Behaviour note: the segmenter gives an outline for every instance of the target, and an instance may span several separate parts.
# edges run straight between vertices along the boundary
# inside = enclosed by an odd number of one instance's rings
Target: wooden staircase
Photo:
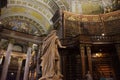
[[[98,58],[93,58],[93,72],[94,70],[93,74],[96,74],[97,73],[98,78],[97,76],[98,80],[101,76],[102,75],[104,75],[105,78],[109,78],[110,76],[111,75],[115,77],[114,68],[113,67],[113,63],[111,62],[113,62],[111,57],[96,57]]]

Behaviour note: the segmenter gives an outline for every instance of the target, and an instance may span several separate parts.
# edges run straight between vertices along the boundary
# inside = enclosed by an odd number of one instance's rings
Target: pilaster
[[[86,49],[88,58],[88,68],[90,72],[91,75],[92,73],[92,64],[91,51],[91,45],[86,45]]]
[[[82,68],[82,77],[84,78],[86,70],[85,59],[85,45],[84,44],[80,44],[80,52],[81,56]]]

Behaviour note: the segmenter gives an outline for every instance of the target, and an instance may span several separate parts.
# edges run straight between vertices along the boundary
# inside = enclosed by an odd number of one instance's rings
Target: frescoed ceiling
[[[119,5],[118,0],[71,0],[71,6],[72,4],[71,8],[72,12],[76,12],[82,14],[98,14],[102,13],[116,10],[118,7],[118,3]]]
[[[81,14],[98,14],[105,13],[111,11],[117,10],[119,7],[118,8],[119,1],[117,0],[8,0],[8,2],[7,7],[2,8],[0,19],[1,22],[8,28],[19,31],[26,32],[31,34],[38,35],[38,36],[44,34],[48,33],[52,28],[52,23],[51,19],[56,11],[61,9],[62,10],[70,11],[73,12]],[[107,7],[107,11],[106,9]]]
[[[22,31],[26,31],[28,27],[30,30],[32,27],[33,32],[35,30],[39,30],[35,32],[38,34],[36,35],[46,34],[52,27],[51,28],[52,22],[50,20],[56,11],[56,10],[60,9],[67,10],[67,8],[63,2],[59,0],[8,0],[8,4],[7,7],[3,8],[1,12],[0,21],[3,23],[1,24],[6,24],[6,28],[7,27],[11,28],[7,25],[10,25],[12,29],[15,27],[20,27],[18,28],[14,28],[18,31],[20,31],[21,28]]]

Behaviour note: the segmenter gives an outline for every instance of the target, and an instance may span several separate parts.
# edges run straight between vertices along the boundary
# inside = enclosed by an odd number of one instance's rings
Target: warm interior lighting
[[[96,53],[96,57],[102,57],[102,53]]]
[[[104,55],[101,53],[97,53],[93,54],[93,57],[102,57]]]
[[[106,34],[102,33],[102,37],[103,36]]]
[[[12,75],[14,75],[13,71],[11,74]]]
[[[96,56],[99,56],[98,52],[97,54],[96,52]]]

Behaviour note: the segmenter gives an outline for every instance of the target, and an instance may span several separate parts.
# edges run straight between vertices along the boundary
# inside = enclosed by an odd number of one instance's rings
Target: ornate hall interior
[[[49,80],[47,79],[40,79],[42,76],[42,70],[41,61],[42,63],[41,57],[45,54],[42,54],[42,50],[43,40],[49,35],[52,30],[56,30],[58,38],[63,46],[66,46],[66,48],[62,48],[58,47],[58,51],[60,58],[60,71],[63,77],[59,80],[90,80],[85,78],[88,71],[93,79],[94,80],[102,80],[101,77],[107,78],[105,80],[110,80],[109,78],[113,78],[112,80],[120,80],[120,0],[0,0],[0,80]],[[56,80],[54,79],[48,79],[51,80]]]

